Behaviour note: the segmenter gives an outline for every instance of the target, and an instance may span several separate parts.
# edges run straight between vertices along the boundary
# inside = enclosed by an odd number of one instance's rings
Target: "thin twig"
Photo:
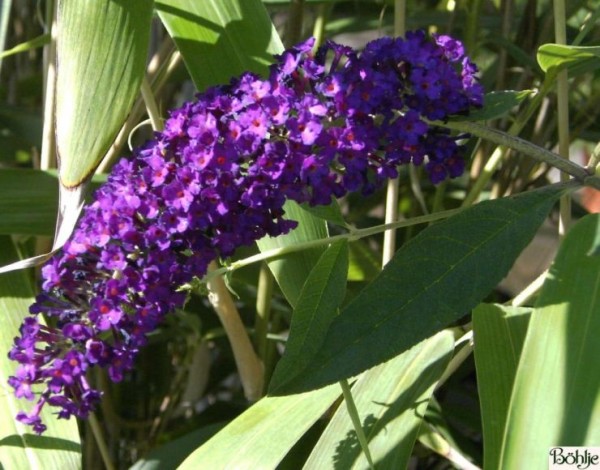
[[[447,123],[435,122],[435,125],[472,134],[495,143],[501,146],[511,148],[538,161],[546,163],[570,175],[583,182],[591,175],[586,169],[571,161],[565,159],[559,155],[549,150],[545,149],[519,137],[503,132],[499,130],[490,128],[476,122],[458,121],[452,121]]]
[[[392,223],[379,225],[362,229],[353,230],[348,233],[338,235],[309,241],[270,250],[236,261],[227,266],[222,267],[208,273],[201,281],[207,283],[214,276],[232,272],[236,270],[254,263],[283,256],[292,253],[305,250],[310,248],[319,247],[333,243],[340,240],[347,240],[350,242],[369,236],[384,232],[387,230],[401,228],[424,223],[428,223],[443,219],[459,213],[465,209],[452,209]]]
[[[557,105],[558,127],[559,153],[561,157],[568,161],[569,157],[570,138],[569,133],[569,95],[567,69],[565,68],[558,73],[556,85],[557,87]],[[565,2],[562,0],[554,0],[555,39],[557,44],[566,44],[566,23]],[[565,236],[571,221],[571,196],[567,194],[561,197],[560,202],[559,227],[559,238]],[[560,176],[560,180],[564,182],[569,178],[568,174],[563,171]]]

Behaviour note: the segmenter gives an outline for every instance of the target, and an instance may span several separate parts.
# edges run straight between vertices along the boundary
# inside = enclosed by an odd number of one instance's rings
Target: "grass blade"
[[[290,449],[339,396],[341,392],[339,386],[335,385],[303,394],[284,397],[266,397],[259,401],[228,425],[220,432],[188,457],[179,468],[179,470],[194,470],[200,468],[229,468],[239,470],[254,470],[260,468],[276,468]]]
[[[454,342],[451,332],[442,332],[386,363],[376,367],[362,375],[352,388],[352,394],[359,412],[362,417],[362,426],[365,431],[376,468],[393,470],[406,467],[430,397],[437,382],[449,361],[454,347]],[[305,469],[337,468],[351,469],[368,468],[367,461],[357,444],[356,437],[348,412],[344,406],[340,406],[305,464]]]
[[[474,354],[477,373],[477,383],[480,397],[484,440],[484,469],[494,470],[498,468],[503,439],[503,434],[513,385],[532,309],[488,304],[481,304],[473,311],[473,322],[475,349]]]
[[[500,466],[504,468],[546,468],[549,448],[555,446],[594,446],[600,442],[600,409],[598,405],[600,393],[600,344],[597,335],[600,330],[600,257],[587,255],[600,228],[600,214],[587,216],[572,227],[562,244],[546,279],[532,315],[517,372],[507,420]]]
[[[26,271],[0,275],[0,348],[3,352],[0,356],[0,427],[0,467],[8,469],[78,469],[81,465],[81,448],[76,420],[57,420],[48,407],[43,410],[41,416],[48,429],[42,437],[31,434],[28,427],[17,422],[14,417],[18,411],[28,406],[27,402],[16,398],[7,383],[8,377],[14,373],[17,364],[8,359],[7,353],[13,344],[13,339],[18,333],[18,329],[24,317],[28,316],[28,309],[33,300],[33,292]],[[16,258],[17,254],[10,237],[0,235],[0,265]]]

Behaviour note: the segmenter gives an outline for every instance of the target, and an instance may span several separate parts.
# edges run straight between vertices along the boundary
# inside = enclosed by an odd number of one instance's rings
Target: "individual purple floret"
[[[9,381],[17,396],[38,401],[31,412],[16,416],[40,434],[45,428],[38,415],[45,404],[58,409],[58,418],[85,417],[99,402],[101,393],[89,387],[85,372],[96,365],[106,369],[112,381],[120,381],[132,367],[136,353],[166,314],[183,305],[187,295],[178,288],[205,274],[210,261],[232,255],[239,246],[248,245],[267,235],[274,237],[292,230],[298,223],[284,218],[285,200],[321,206],[352,191],[371,192],[389,178],[397,177],[399,164],[423,164],[434,184],[463,173],[462,148],[447,130],[427,124],[432,120],[443,120],[482,104],[483,91],[475,76],[476,67],[465,55],[462,43],[447,36],[435,36],[431,41],[421,32],[412,32],[403,39],[384,38],[369,43],[361,54],[330,41],[312,56],[312,39],[282,53],[271,68],[267,80],[247,72],[226,86],[212,88],[170,114],[163,131],[156,134],[154,140],[135,150],[132,160],[121,160],[86,209],[73,235],[58,254],[44,266],[42,291],[30,309],[33,315],[25,320],[8,356],[21,364]],[[53,319],[48,327],[37,321],[39,313]]]

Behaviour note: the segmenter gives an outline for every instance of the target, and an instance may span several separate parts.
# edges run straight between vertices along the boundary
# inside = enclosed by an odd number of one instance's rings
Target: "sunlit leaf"
[[[181,470],[195,470],[199,468],[229,468],[239,470],[253,470],[261,468],[275,468],[291,448],[323,413],[328,409],[341,393],[341,389],[338,384],[318,390],[302,394],[283,397],[269,397],[263,398],[234,420],[221,431],[187,458],[179,468]]]
[[[468,116],[456,116],[451,119],[458,121],[462,120],[473,121],[478,121],[496,119],[506,114],[521,103],[521,102],[534,93],[530,90],[515,91],[509,90],[504,91],[492,92],[486,94],[484,98],[484,107],[480,109],[470,112]]]
[[[376,468],[393,470],[406,468],[423,417],[435,385],[447,366],[454,347],[454,338],[450,332],[443,332],[419,344],[397,357],[366,372],[360,377],[352,388],[352,394],[361,418],[363,427]],[[357,469],[368,468],[368,463],[360,449],[354,429],[346,408],[342,405],[333,417],[303,468],[310,469],[330,468]]]
[[[503,434],[514,380],[532,309],[530,308],[504,306],[492,304],[481,304],[473,311],[473,322],[475,349],[474,355],[477,372],[477,382],[481,406],[484,443],[484,469],[489,470],[497,469],[503,440]]]
[[[323,252],[325,248],[313,248],[289,254],[283,257],[268,262],[269,267],[289,303],[294,307],[298,300],[303,285],[307,277]],[[267,236],[257,242],[259,249],[264,251],[291,246],[308,241],[326,238],[328,234],[326,225],[323,220],[313,216],[295,203],[288,201],[284,207],[288,218],[299,222],[298,228],[285,235],[272,238]]]
[[[146,63],[153,4],[152,0],[99,2],[83,0],[60,0],[58,11],[57,70],[56,85],[56,135],[57,149],[60,160],[60,177],[62,185],[69,188],[76,187],[90,176],[111,145],[138,94]]]
[[[523,456],[527,456],[527,468],[547,468],[549,448],[556,446],[596,446],[600,440],[600,408],[598,398],[600,394],[600,343],[597,338],[600,327],[600,257],[587,255],[600,226],[600,214],[588,215],[572,227],[562,244],[555,260],[549,271],[531,317],[515,380],[504,437],[504,446],[499,468],[522,468]]]
[[[300,206],[307,211],[311,214],[316,217],[340,226],[345,226],[346,224],[340,208],[335,198],[332,198],[332,200],[329,204],[325,205],[320,205],[312,207],[308,204],[305,203]]]
[[[544,44],[538,49],[537,60],[543,71],[546,72],[554,67],[566,67],[569,69],[580,69],[590,70],[600,68],[600,46],[575,46],[556,44]]]
[[[46,172],[37,170],[15,169],[0,169],[0,234],[15,234],[52,236],[55,226],[56,208],[58,204],[58,180],[55,172]],[[91,188],[93,190],[106,179],[101,176],[95,176],[92,181]]]
[[[58,420],[47,406],[40,416],[49,429],[41,436],[34,435],[29,427],[16,421],[15,416],[19,410],[27,410],[33,405],[25,400],[16,398],[7,383],[8,377],[14,374],[17,364],[8,359],[7,354],[13,344],[13,338],[18,335],[18,330],[22,321],[28,314],[28,308],[33,302],[33,294],[29,279],[25,271],[0,275],[0,352],[0,424],[0,467],[7,469],[77,469],[81,467],[81,447],[76,420]],[[10,237],[0,235],[0,265],[15,259],[17,255]]]
[[[191,76],[198,90],[204,90],[207,86],[227,84],[234,77],[245,71],[251,71],[264,74],[273,60],[272,55],[282,52],[283,46],[263,5],[259,0],[230,0],[208,1],[186,0],[158,0],[155,5],[159,16],[182,55]]]

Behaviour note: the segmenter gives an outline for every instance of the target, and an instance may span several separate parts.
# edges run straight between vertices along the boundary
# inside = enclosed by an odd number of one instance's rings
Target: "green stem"
[[[565,68],[558,73],[557,80],[557,109],[558,123],[559,153],[565,160],[569,161],[569,148],[570,146],[568,104],[569,106],[567,69]],[[555,39],[557,44],[566,44],[566,21],[565,4],[564,0],[554,0]],[[570,196],[566,195],[560,198],[559,236],[564,236],[570,223],[571,215],[571,201]],[[561,181],[567,181],[568,175],[563,171],[561,174]]]
[[[375,468],[364,431],[362,427],[359,415],[348,382],[344,379],[339,382],[341,387],[345,403],[359,441],[361,447],[369,464],[369,467],[374,470]]]
[[[467,2],[466,8],[467,12],[466,18],[465,37],[465,45],[467,50],[472,54],[474,53],[477,42],[477,35],[481,28],[479,19],[482,6],[482,0],[471,0]]]
[[[409,165],[409,172],[411,187],[412,192],[414,197],[417,202],[422,213],[427,214],[430,212],[427,207],[427,206],[420,182],[421,180],[419,177],[418,168],[413,165]]]
[[[108,448],[106,444],[99,424],[95,414],[91,412],[88,419],[93,434],[102,458],[104,465],[107,470],[115,470],[115,467],[112,462]]]
[[[404,36],[406,27],[406,0],[395,0],[394,7],[394,34],[397,36]]]
[[[574,177],[582,182],[591,175],[587,170],[579,165],[568,160],[553,152],[538,146],[528,141],[505,132],[487,127],[475,122],[459,121],[443,123],[437,122],[434,124],[444,127],[462,132],[466,132],[493,142],[503,147],[508,147],[532,158],[538,161],[546,163]]]
[[[263,263],[260,268],[257,293],[256,304],[255,333],[254,335],[257,352],[259,357],[265,365],[265,370],[267,369],[266,358],[270,344],[266,337],[269,332],[269,325],[271,313],[271,301],[273,293],[273,278],[267,264]]]
[[[162,122],[158,108],[158,106],[155,98],[150,84],[145,75],[142,80],[141,87],[140,89],[143,100],[154,131],[158,131],[162,130]]]
[[[302,36],[304,9],[304,0],[291,0],[288,10],[288,19],[286,25],[286,33],[285,35],[286,39],[285,43],[286,47],[290,47],[299,42]]]
[[[44,97],[44,122],[42,138],[42,143],[40,169],[45,170],[56,167],[55,117],[54,113],[55,103],[56,62],[57,20],[57,8],[58,0],[47,2],[46,15],[46,23],[52,38],[46,50],[46,59]]]
[[[388,180],[387,189],[385,211],[385,222],[389,225],[393,224],[398,218],[399,183],[398,178]],[[383,250],[382,265],[385,266],[393,257],[396,247],[395,236],[396,238],[396,232],[395,228],[384,232]]]
[[[450,217],[464,210],[465,209],[453,209],[417,217],[388,224],[384,224],[366,228],[353,230],[347,233],[325,238],[313,240],[284,247],[272,249],[234,262],[227,266],[222,267],[208,273],[201,281],[205,283],[209,281],[214,276],[225,274],[247,266],[254,263],[286,255],[292,253],[312,248],[330,244],[340,240],[347,240],[351,242],[369,236],[383,232],[387,230],[401,228],[419,224],[428,223]]]
[[[447,185],[447,181],[444,181],[438,185],[435,190],[434,199],[432,207],[432,212],[438,212],[443,210],[444,206],[444,198],[446,191]]]
[[[316,48],[323,44],[324,39],[325,35],[325,29],[329,12],[331,8],[331,3],[322,3],[317,6],[317,13],[313,29],[313,36],[315,39],[315,48]]]

